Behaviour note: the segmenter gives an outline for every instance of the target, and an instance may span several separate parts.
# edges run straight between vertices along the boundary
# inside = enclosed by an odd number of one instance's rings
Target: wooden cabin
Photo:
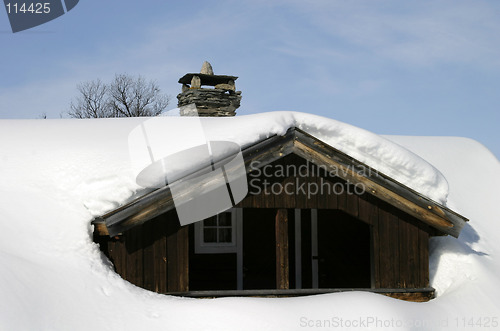
[[[432,298],[434,291],[429,285],[429,237],[447,235],[458,236],[467,219],[327,144],[297,128],[292,128],[283,136],[271,136],[241,150],[246,167],[249,192],[245,198],[231,209],[194,224],[180,226],[171,192],[168,185],[143,195],[133,201],[94,220],[96,241],[122,277],[137,286],[160,293],[197,297],[239,296],[292,296],[355,290],[375,292],[406,300],[426,301]]]
[[[448,234],[456,237],[467,220],[461,216],[384,175],[373,171],[366,171],[369,167],[302,131],[294,127],[284,136],[273,136],[242,150],[248,172],[249,192],[245,199],[229,210],[201,222],[181,227],[178,221],[172,197],[167,186],[147,194],[95,220],[95,240],[123,278],[136,285],[155,292],[200,297],[243,295],[286,296],[353,290],[371,291],[409,300],[422,301],[432,298],[433,289],[429,287],[429,237]],[[291,169],[300,169],[306,176],[295,173]],[[305,187],[319,188],[313,192]]]

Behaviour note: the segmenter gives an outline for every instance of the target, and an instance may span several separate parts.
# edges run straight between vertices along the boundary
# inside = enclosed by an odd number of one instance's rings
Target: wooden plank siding
[[[122,278],[126,279],[126,255],[125,246],[123,242],[124,238],[122,237],[109,238],[109,237],[98,236],[93,240],[99,244],[101,249],[113,264],[116,272],[122,276]]]
[[[276,209],[276,289],[288,289],[290,285],[287,213],[292,209],[337,209],[370,225],[371,271],[373,289],[408,289],[427,288],[429,284],[429,255],[428,246],[429,234],[433,234],[433,230],[412,216],[370,194],[351,194],[352,189],[347,193],[347,180],[331,176],[315,165],[294,154],[289,154],[271,163],[272,167],[302,166],[306,165],[310,175],[305,177],[299,175],[279,176],[275,172],[272,176],[249,174],[249,194],[235,207],[248,208],[263,208]],[[159,293],[182,292],[189,292],[189,240],[188,227],[180,227],[175,210],[171,210],[146,223],[128,230],[118,238],[97,237],[102,249],[114,264],[116,272],[131,283]],[[275,184],[275,189],[282,188],[281,192],[266,192],[263,188],[257,193],[251,191],[262,184],[264,180],[268,181],[268,190]],[[309,195],[307,189],[309,184],[320,190],[315,194]],[[302,229],[310,227],[310,222],[303,216]],[[345,189],[341,191],[332,192],[333,187]],[[309,273],[304,265],[303,274]],[[309,282],[305,275],[302,283]]]
[[[188,266],[188,228],[179,226],[175,212],[168,212],[147,223],[126,231],[123,236],[112,238],[101,237],[96,240],[100,245],[102,250],[113,264],[117,273],[130,282],[146,289],[160,293],[189,291]]]
[[[429,286],[428,275],[429,271],[428,262],[428,233],[417,225],[411,216],[402,213],[393,207],[386,204],[381,203],[382,207],[378,208],[378,230],[374,228],[373,245],[374,255],[379,257],[375,265],[375,277],[379,279],[376,282],[376,288],[424,288]]]
[[[429,284],[429,234],[420,228],[418,237],[419,243],[419,250],[420,254],[419,259],[419,268],[421,271],[419,277],[419,282],[418,282],[420,286],[426,285],[427,287]]]
[[[126,264],[127,280],[140,287],[143,287],[143,256],[142,241],[141,234],[142,226],[138,227],[130,230],[127,234],[124,242],[125,244],[127,254],[126,255]]]
[[[399,242],[399,254],[400,258],[399,263],[399,284],[398,288],[405,288],[410,286],[413,287],[415,286],[411,283],[411,278],[413,273],[419,274],[419,270],[412,270],[410,267],[412,260],[415,260],[415,255],[409,242],[411,237],[413,237],[410,232],[410,224],[399,219],[398,218],[399,230],[398,240]],[[418,237],[418,231],[417,234]]]

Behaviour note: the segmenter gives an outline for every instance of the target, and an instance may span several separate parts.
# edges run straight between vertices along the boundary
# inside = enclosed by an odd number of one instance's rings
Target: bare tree
[[[167,96],[161,94],[158,86],[153,81],[147,82],[140,76],[135,79],[127,75],[121,74],[116,76],[110,87],[110,91],[111,103],[113,110],[119,117],[157,116],[167,107],[169,100]]]
[[[79,95],[70,106],[69,116],[75,118],[129,117],[154,116],[159,115],[168,105],[169,101],[169,97],[161,93],[160,89],[157,84],[153,81],[146,82],[142,76],[135,77],[125,74],[117,74],[111,84],[105,84],[98,80],[81,83],[77,87]]]
[[[108,91],[108,87],[98,79],[94,81],[90,81],[78,84],[77,87],[79,94],[74,103],[73,100],[70,105],[70,111],[67,113],[74,118],[97,118],[114,117],[110,112],[110,108],[108,104],[108,99],[107,95]]]

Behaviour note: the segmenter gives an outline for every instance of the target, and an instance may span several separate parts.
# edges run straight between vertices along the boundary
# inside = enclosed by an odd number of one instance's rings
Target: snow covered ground
[[[209,139],[230,140],[244,146],[273,134],[283,134],[290,126],[296,126],[439,202],[471,219],[458,238],[444,237],[431,239],[431,285],[437,289],[438,297],[427,303],[409,303],[370,293],[355,292],[295,298],[226,298],[206,300],[171,297],[152,293],[129,284],[117,275],[92,240],[90,220],[124,202],[138,190],[128,156],[128,133],[145,119],[63,120],[0,120],[0,291],[0,330],[256,330],[299,330],[315,327],[326,329],[426,329],[474,329],[499,327],[500,309],[499,209],[500,163],[484,146],[467,138],[379,136],[337,121],[301,113],[280,112],[221,119],[202,119]],[[169,118],[165,118],[166,127],[182,137],[183,125],[168,125]]]

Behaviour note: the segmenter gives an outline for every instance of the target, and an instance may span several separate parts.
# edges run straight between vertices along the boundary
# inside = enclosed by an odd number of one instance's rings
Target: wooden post
[[[189,246],[188,242],[189,238],[188,233],[188,226],[184,226],[179,229],[178,234],[178,238],[177,245],[179,261],[179,291],[184,292],[189,290]]]
[[[189,288],[189,279],[188,266],[189,262],[188,239],[188,226],[181,227],[171,219],[167,224],[167,272],[168,276],[167,287],[169,292],[186,292]]]
[[[154,222],[154,231],[160,234],[158,240],[154,244],[154,259],[155,263],[154,268],[155,291],[159,293],[164,293],[168,292],[167,282],[168,278],[167,269],[167,231],[168,213],[162,215],[159,219]]]
[[[278,209],[277,211],[275,224],[276,242],[276,281],[277,289],[289,289],[289,265],[288,242],[288,209]]]

